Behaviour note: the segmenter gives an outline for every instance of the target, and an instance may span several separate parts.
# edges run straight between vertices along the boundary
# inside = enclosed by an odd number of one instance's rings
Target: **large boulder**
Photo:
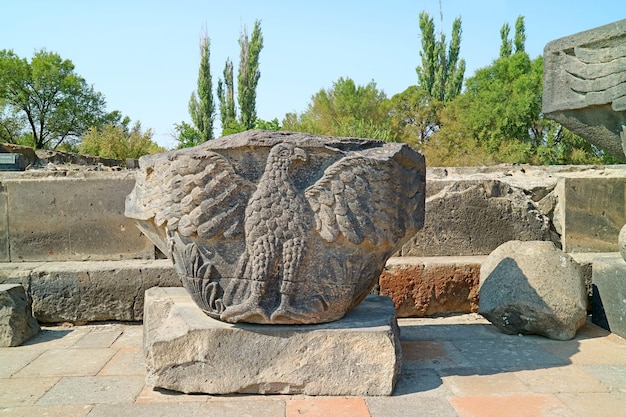
[[[38,333],[40,329],[38,322],[32,315],[31,302],[27,296],[23,286],[16,284],[0,284],[0,346],[4,347],[11,346],[17,346]]]
[[[535,241],[529,242],[509,241],[500,246],[489,255],[481,267],[479,294],[479,312],[501,331],[510,334],[538,334],[552,339],[565,340],[573,338],[580,327],[586,322],[587,298],[584,278],[580,268],[573,258],[554,246],[553,242]]]

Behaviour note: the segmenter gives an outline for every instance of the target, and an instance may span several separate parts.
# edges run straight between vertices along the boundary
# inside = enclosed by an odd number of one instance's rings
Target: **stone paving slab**
[[[115,354],[115,350],[104,348],[95,349],[54,349],[48,350],[38,357],[15,374],[16,377],[37,377],[60,376],[87,376],[96,375],[102,368]]]
[[[508,336],[495,331],[480,315],[471,314],[452,317],[425,319],[399,319],[404,360],[400,378],[392,396],[374,397],[314,397],[299,395],[193,395],[146,387],[142,350],[142,326],[137,324],[113,323],[71,327],[46,327],[25,346],[0,348],[0,417],[51,416],[76,417],[163,416],[200,417],[208,416],[297,417],[347,416],[356,417],[454,417],[527,416],[590,417],[626,417],[626,341],[588,322],[572,341],[554,341],[535,336]]]
[[[111,404],[128,403],[133,402],[143,388],[145,378],[141,376],[83,376],[79,377],[67,377],[62,379],[40,399],[37,401],[37,405],[55,405],[59,404],[66,405],[91,404]]]

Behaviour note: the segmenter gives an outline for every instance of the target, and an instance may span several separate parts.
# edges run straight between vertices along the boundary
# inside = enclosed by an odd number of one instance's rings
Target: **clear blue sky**
[[[539,56],[548,41],[626,18],[626,10],[615,0],[572,1],[539,0],[442,0],[443,22],[441,26],[438,0],[334,1],[222,0],[137,0],[80,1],[60,0],[0,0],[2,19],[0,26],[1,49],[13,49],[20,57],[31,58],[35,50],[44,48],[72,61],[76,71],[106,97],[108,111],[119,110],[133,120],[140,120],[144,129],[153,128],[155,140],[165,147],[174,147],[173,124],[184,120],[189,121],[187,106],[190,95],[196,86],[199,63],[199,39],[205,28],[211,40],[211,68],[215,86],[228,56],[237,66],[239,55],[238,37],[245,24],[251,32],[255,19],[261,19],[264,44],[260,59],[261,76],[257,93],[257,111],[260,118],[282,120],[286,113],[304,111],[312,95],[322,88],[328,88],[340,77],[349,77],[359,84],[366,84],[372,80],[390,97],[417,82],[415,68],[419,63],[420,38],[418,16],[421,11],[427,11],[448,35],[454,18],[462,17],[461,55],[467,62],[466,78],[476,70],[490,64],[498,55],[500,42],[499,29],[506,21],[512,26],[519,15],[525,16],[527,40],[526,49],[532,58]]]

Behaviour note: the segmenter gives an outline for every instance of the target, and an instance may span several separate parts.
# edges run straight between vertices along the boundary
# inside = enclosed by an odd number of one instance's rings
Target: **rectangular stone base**
[[[592,322],[622,337],[626,337],[626,263],[622,258],[618,252],[610,256],[604,256],[593,261],[592,274],[593,289],[592,302]]]
[[[210,318],[201,311],[183,288],[154,288],[146,290],[144,318],[144,350],[148,372],[147,385],[189,393],[202,393],[217,394],[240,393],[368,396],[391,395],[401,367],[401,350],[394,306],[389,298],[371,295],[342,319],[330,323],[311,325],[279,325],[231,324]]]

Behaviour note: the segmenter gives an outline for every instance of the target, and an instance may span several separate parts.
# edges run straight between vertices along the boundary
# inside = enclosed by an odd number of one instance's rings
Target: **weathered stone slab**
[[[536,334],[559,340],[573,339],[578,329],[585,324],[587,309],[587,297],[584,279],[579,266],[572,257],[555,247],[552,242],[537,241],[533,242],[510,241],[500,246],[490,254],[481,266],[479,297],[479,312],[501,331],[510,334]]]
[[[544,49],[544,73],[543,112],[546,116],[559,122],[575,133],[620,159],[625,160],[624,149],[626,118],[626,48],[623,41],[626,36],[626,19],[552,41]]]
[[[0,180],[0,262],[7,262],[10,260],[9,245],[8,222],[7,197],[6,191],[4,185]]]
[[[17,346],[38,333],[40,329],[38,322],[33,316],[30,301],[27,296],[23,286],[16,284],[0,284],[0,347]]]
[[[405,144],[384,142],[367,139],[320,136],[294,132],[248,131],[207,142],[193,148],[142,157],[135,187],[127,199],[126,215],[138,220],[139,225],[173,261],[185,287],[202,310],[213,317],[230,322],[286,324],[311,324],[337,320],[363,300],[375,284],[388,258],[422,227],[424,220],[425,158]]]
[[[618,252],[618,239],[621,228],[626,222],[626,171],[624,177],[605,177],[583,178],[568,177],[560,178],[556,188],[560,209],[560,220],[561,238],[563,250],[567,252]]]
[[[511,186],[497,179],[460,180],[427,182],[426,215],[423,229],[404,244],[400,252],[401,256],[442,256],[487,255],[501,244],[510,240],[551,240],[550,219],[539,211],[535,203],[522,189]]]
[[[480,275],[480,267],[485,256],[476,256],[454,257],[393,257],[388,260],[379,280],[379,290],[381,295],[390,297],[394,303],[398,317],[421,317],[442,314],[477,312],[478,308],[478,290]]]
[[[592,321],[596,324],[622,337],[626,337],[626,263],[621,257],[619,253],[616,253],[611,256],[604,256],[593,261],[593,272]]]
[[[154,245],[138,231],[133,221],[124,217],[124,201],[134,184],[134,177],[129,174],[109,175],[105,177],[21,179],[13,179],[1,181],[8,198],[8,234],[11,262],[32,261],[109,260],[132,259],[154,259]]]
[[[183,288],[154,288],[146,292],[144,320],[144,346],[148,371],[147,385],[189,393],[200,392],[217,394],[240,393],[327,395],[391,395],[401,367],[401,354],[398,329],[393,305],[389,298],[371,295],[342,319],[331,323],[311,325],[280,325],[232,324],[213,319],[202,312]]]
[[[0,264],[0,283],[21,283],[33,301],[33,312],[40,322],[75,322],[79,323],[109,320],[134,321],[142,319],[144,294],[146,289],[156,286],[181,286],[180,281],[170,260],[127,260],[125,261],[104,261],[29,263],[18,263]]]

